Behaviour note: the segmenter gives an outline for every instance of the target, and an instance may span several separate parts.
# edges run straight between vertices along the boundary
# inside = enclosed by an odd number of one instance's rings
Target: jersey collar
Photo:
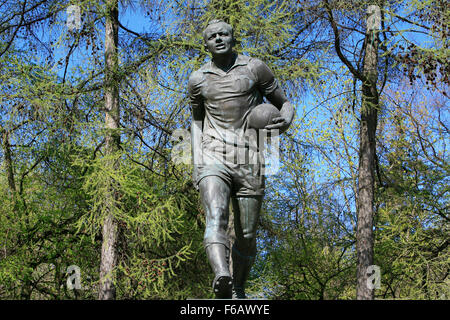
[[[245,56],[236,53],[237,57],[234,63],[227,72],[224,71],[216,67],[212,61],[213,60],[209,61],[203,69],[203,73],[211,73],[219,75],[225,75],[238,66],[243,66],[248,64],[248,58],[247,60]]]

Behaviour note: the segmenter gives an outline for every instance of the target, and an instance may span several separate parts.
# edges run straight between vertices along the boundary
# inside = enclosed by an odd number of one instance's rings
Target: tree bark
[[[363,71],[365,81],[363,82],[362,89],[363,96],[362,99],[360,129],[359,164],[358,183],[357,214],[357,230],[356,234],[357,248],[357,300],[370,300],[374,299],[374,289],[368,283],[368,276],[367,271],[369,266],[373,264],[373,247],[374,243],[373,230],[374,204],[374,191],[375,177],[374,172],[376,145],[375,140],[379,103],[377,87],[378,41],[378,32],[380,17],[380,8],[374,4],[368,7],[368,14],[365,44],[365,51]]]
[[[5,168],[8,180],[8,185],[11,192],[13,196],[14,199],[15,197],[16,187],[13,168],[12,159],[11,148],[9,140],[9,133],[6,129],[2,129],[3,132],[0,131],[1,136],[2,140],[2,147],[4,152],[5,164]]]
[[[119,122],[119,83],[116,81],[118,68],[118,0],[110,0],[106,2],[107,12],[105,26],[105,74],[104,97],[105,108],[106,112],[105,117],[105,124],[107,131],[105,139],[106,145],[106,157],[110,156],[112,160],[106,164],[118,168],[119,164],[114,155],[119,149],[120,145]],[[117,252],[119,233],[118,223],[114,215],[114,211],[116,211],[118,190],[115,190],[114,183],[112,180],[108,181],[109,187],[104,201],[105,211],[102,234],[103,238],[101,257],[99,297],[100,300],[109,300],[116,299],[115,280],[114,272],[117,265]]]

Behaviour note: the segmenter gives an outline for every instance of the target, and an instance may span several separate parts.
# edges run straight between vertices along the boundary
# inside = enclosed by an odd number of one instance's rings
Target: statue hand
[[[279,129],[280,134],[285,132],[289,128],[290,124],[285,118],[281,116],[282,117],[277,117],[272,120],[272,124],[267,125],[264,129],[269,130]]]

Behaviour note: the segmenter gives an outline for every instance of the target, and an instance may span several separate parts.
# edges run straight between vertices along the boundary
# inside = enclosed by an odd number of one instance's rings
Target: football
[[[277,117],[281,116],[280,112],[273,104],[263,103],[253,108],[250,113],[248,117],[248,127],[255,129],[263,129],[266,125],[272,124],[272,120]]]

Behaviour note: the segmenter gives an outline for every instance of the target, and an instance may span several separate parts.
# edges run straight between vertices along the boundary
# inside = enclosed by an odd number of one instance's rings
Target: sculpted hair
[[[210,21],[209,21],[207,25],[203,31],[202,34],[204,40],[206,35],[206,30],[207,30],[209,26],[216,24],[221,23],[225,24],[227,28],[230,32],[230,33],[233,37],[233,30],[232,26],[223,20],[221,19],[214,19]]]

